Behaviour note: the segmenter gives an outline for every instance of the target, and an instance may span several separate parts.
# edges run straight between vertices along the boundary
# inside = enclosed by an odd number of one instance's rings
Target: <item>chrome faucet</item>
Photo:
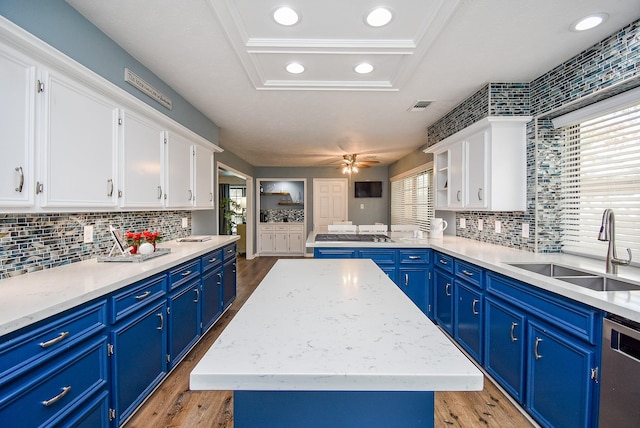
[[[626,248],[629,256],[628,260],[618,259],[617,257],[615,241],[615,216],[612,209],[604,209],[599,235],[598,233],[598,240],[603,241],[609,241],[606,259],[606,273],[617,274],[619,265],[625,266],[630,264],[632,257],[631,248]]]

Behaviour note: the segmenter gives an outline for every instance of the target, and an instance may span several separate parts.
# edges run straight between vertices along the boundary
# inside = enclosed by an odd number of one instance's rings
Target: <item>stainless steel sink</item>
[[[597,291],[627,291],[640,290],[640,285],[627,281],[600,276],[592,273],[551,263],[512,263],[511,266],[529,271],[530,272],[542,275],[567,282],[582,287]]]
[[[605,277],[595,276],[589,276],[581,277],[577,276],[575,277],[569,277],[557,278],[562,280],[579,286],[597,291],[627,291],[640,290],[640,285],[635,284],[625,281]]]
[[[535,273],[551,277],[559,277],[582,276],[596,276],[594,274],[571,268],[550,263],[516,263],[511,265],[511,266],[526,270]]]

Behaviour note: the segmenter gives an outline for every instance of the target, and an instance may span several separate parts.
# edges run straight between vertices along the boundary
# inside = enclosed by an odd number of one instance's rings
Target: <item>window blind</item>
[[[423,166],[400,176],[391,178],[391,223],[395,225],[418,225],[422,231],[429,231],[430,220],[434,217],[433,200],[433,169],[429,166]]]
[[[625,249],[630,248],[636,257],[640,258],[640,102],[636,101],[635,105],[619,109],[579,123],[565,127],[565,149],[561,162],[561,212],[562,246],[564,252],[604,258],[608,242],[602,242],[597,239],[603,212],[607,208],[613,209],[616,217],[616,244],[619,258],[627,258]]]

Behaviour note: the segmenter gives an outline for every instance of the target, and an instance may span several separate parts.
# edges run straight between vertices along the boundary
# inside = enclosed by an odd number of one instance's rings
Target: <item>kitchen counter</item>
[[[311,232],[306,242],[307,248],[323,247],[340,248],[358,247],[363,248],[430,248],[537,287],[625,318],[640,322],[640,291],[595,291],[546,276],[529,272],[510,265],[510,263],[529,263],[536,262],[561,264],[604,276],[627,280],[640,285],[640,268],[624,266],[619,267],[619,275],[605,275],[605,261],[559,253],[550,254],[544,253],[534,253],[505,247],[460,237],[446,236],[442,239],[427,239],[393,238],[395,242],[315,242],[315,232]]]
[[[202,242],[181,242],[171,241],[157,245],[161,248],[169,248],[171,253],[142,262],[98,262],[96,258],[1,280],[0,285],[0,336],[4,335],[59,313],[110,293],[123,287],[129,285],[238,240],[238,236],[211,236],[210,240]]]
[[[482,390],[483,375],[370,259],[350,260],[279,260],[191,373],[190,386],[193,390],[288,391],[311,391],[397,391]],[[295,414],[298,410],[281,402],[278,407]],[[252,412],[244,407],[233,416],[243,418],[243,412]],[[245,403],[246,395],[240,394],[240,402]],[[385,395],[385,400],[395,398]]]

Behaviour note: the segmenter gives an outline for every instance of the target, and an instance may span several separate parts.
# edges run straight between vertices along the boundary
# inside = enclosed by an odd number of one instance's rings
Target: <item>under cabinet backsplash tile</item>
[[[96,256],[108,254],[113,244],[109,231],[109,225],[114,225],[118,230],[141,232],[145,230],[159,231],[165,240],[170,240],[188,236],[191,232],[190,228],[182,228],[182,217],[191,218],[191,211],[162,211],[160,215],[156,212],[81,213],[31,214],[0,214],[0,279],[89,259]],[[94,225],[94,243],[83,244],[84,225]]]

